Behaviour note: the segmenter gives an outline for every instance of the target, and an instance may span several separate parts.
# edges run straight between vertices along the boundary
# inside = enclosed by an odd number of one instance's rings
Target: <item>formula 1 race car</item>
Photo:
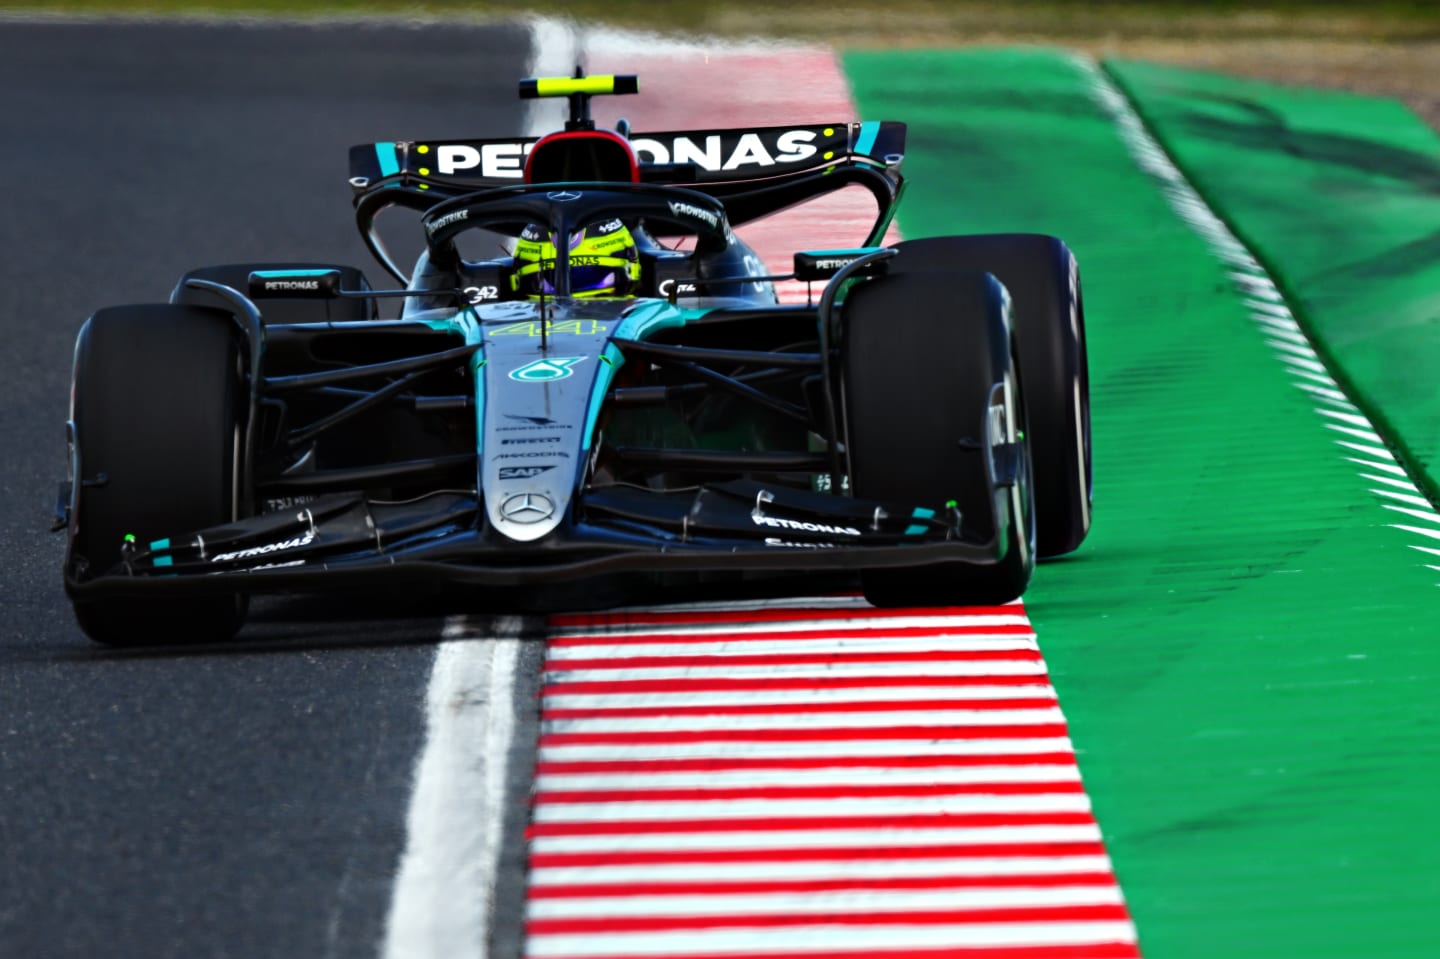
[[[1074,551],[1091,525],[1090,436],[1081,290],[1074,256],[1058,238],[1027,234],[948,236],[880,245],[901,196],[905,125],[876,122],[650,133],[595,128],[591,96],[637,92],[635,76],[571,77],[521,80],[521,97],[568,97],[566,128],[538,139],[379,142],[351,148],[350,177],[361,235],[399,288],[375,290],[358,268],[316,263],[253,263],[197,268],[181,278],[166,304],[107,307],[90,316],[77,337],[69,424],[69,481],[62,486],[55,527],[70,532],[64,583],[85,633],[109,644],[228,638],[242,625],[249,594],[421,582],[501,587],[519,603],[524,587],[618,579],[643,584],[830,570],[853,578],[876,606],[1002,603],[1022,594],[1037,558]],[[795,251],[792,275],[772,276],[732,228],[848,185],[874,196],[875,222],[856,248]],[[379,236],[376,216],[392,206],[419,211],[425,242],[413,270],[401,269]],[[810,283],[808,303],[781,305],[774,289],[780,279]],[[501,247],[507,255],[473,257],[477,236]]]

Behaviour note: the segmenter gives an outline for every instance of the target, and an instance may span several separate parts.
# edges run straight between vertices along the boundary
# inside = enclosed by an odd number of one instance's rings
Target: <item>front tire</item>
[[[895,244],[900,253],[890,261],[890,274],[990,272],[1011,293],[1017,357],[1024,382],[1035,475],[1034,479],[1038,554],[1042,558],[1062,555],[1077,550],[1090,530],[1092,505],[1091,429],[1083,302],[1078,266],[1072,252],[1059,238],[1039,234],[986,234],[915,239]]]
[[[1017,599],[1027,586],[1034,568],[1034,519],[1020,374],[1014,362],[1005,291],[990,275],[943,276],[937,273],[919,273],[867,281],[853,289],[843,306],[842,358],[851,485],[856,496],[938,509],[954,500],[967,538],[1000,538],[1005,552],[995,565],[957,563],[865,570],[861,575],[865,598],[876,606],[993,605]],[[1016,466],[1014,483],[991,487],[995,455],[1012,458]]]
[[[102,309],[81,328],[76,347],[72,417],[76,458],[75,495],[67,573],[77,583],[115,570],[127,535],[141,544],[233,521],[240,514],[240,446],[243,388],[241,339],[230,313],[201,307],[162,304]],[[245,601],[240,596],[226,595],[169,600],[101,599],[73,598],[75,615],[84,632],[98,643],[120,646],[229,639],[238,631],[244,619]]]

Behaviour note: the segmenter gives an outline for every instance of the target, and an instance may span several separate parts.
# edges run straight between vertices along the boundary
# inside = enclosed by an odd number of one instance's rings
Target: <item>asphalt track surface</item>
[[[101,305],[163,301],[182,271],[202,264],[272,258],[348,262],[372,268],[352,225],[345,171],[347,146],[380,138],[520,132],[519,101],[486,102],[478,91],[508,90],[526,68],[530,39],[524,27],[247,26],[0,23],[0,112],[7,128],[0,164],[6,197],[0,224],[0,439],[0,615],[0,956],[356,956],[377,954],[401,848],[413,763],[424,736],[422,703],[444,618],[428,603],[388,597],[260,604],[240,641],[218,649],[113,651],[93,647],[76,628],[60,585],[63,536],[45,532],[63,462],[63,432],[73,338],[84,317]]]

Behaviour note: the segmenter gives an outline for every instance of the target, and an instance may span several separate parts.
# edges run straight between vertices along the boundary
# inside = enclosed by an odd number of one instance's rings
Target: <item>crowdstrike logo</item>
[[[678,216],[687,216],[705,222],[714,228],[718,228],[719,222],[719,216],[713,212],[692,204],[681,201],[669,201],[668,206],[672,213]]]
[[[467,220],[470,211],[466,209],[453,212],[441,217],[431,222],[428,228],[432,234],[449,225],[456,222]]]

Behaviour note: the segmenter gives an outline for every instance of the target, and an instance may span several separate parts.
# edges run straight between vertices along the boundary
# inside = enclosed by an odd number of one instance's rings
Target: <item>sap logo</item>
[[[522,467],[500,467],[498,475],[499,480],[507,480],[530,479],[540,475],[554,468],[554,464],[549,465]]]
[[[748,166],[768,167],[783,163],[796,163],[815,155],[818,149],[811,144],[817,135],[811,130],[791,130],[780,134],[774,141],[773,153],[758,134],[748,133],[740,136],[726,157],[723,139],[720,135],[705,136],[702,146],[687,136],[675,136],[666,143],[654,138],[642,137],[631,141],[631,147],[642,161],[661,164],[676,163],[692,163],[707,171],[728,171]]]
[[[487,143],[478,147],[466,145],[439,145],[434,148],[436,153],[436,169],[441,174],[453,174],[461,171],[476,170],[483,177],[522,179],[523,175],[523,161],[533,144],[513,143]]]

